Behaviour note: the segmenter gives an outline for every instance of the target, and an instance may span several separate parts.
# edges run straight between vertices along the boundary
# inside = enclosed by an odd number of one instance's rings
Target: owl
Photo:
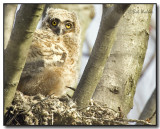
[[[70,12],[66,10],[60,9],[48,8],[45,17],[43,20],[41,29],[37,29],[34,33],[32,43],[30,47],[28,55],[17,89],[27,95],[35,95],[39,93],[45,95],[49,95],[53,94],[58,97],[66,94],[67,90],[71,90],[67,87],[73,87],[76,85],[78,78],[78,61],[80,50],[80,28],[79,21],[76,14],[74,12]]]

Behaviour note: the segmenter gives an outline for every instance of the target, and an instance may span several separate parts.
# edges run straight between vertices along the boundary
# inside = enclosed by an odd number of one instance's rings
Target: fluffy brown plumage
[[[56,96],[60,96],[66,93],[68,89],[67,87],[72,87],[76,84],[78,76],[77,69],[79,52],[80,50],[80,29],[79,22],[75,13],[71,12],[61,9],[55,9],[51,8],[47,10],[47,14],[43,21],[41,29],[35,31],[33,38],[32,44],[30,48],[24,69],[17,89],[21,91],[25,94],[30,95],[34,95],[40,93],[44,95],[48,95],[53,94]]]

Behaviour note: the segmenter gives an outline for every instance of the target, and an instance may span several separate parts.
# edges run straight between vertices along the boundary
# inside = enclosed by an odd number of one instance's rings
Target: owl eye
[[[57,22],[53,20],[52,23],[53,26],[57,26]]]
[[[67,29],[70,29],[71,28],[71,24],[69,23],[65,25]]]

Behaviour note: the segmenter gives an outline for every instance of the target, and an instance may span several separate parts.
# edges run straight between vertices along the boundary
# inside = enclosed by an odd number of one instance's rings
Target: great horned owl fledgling
[[[75,13],[71,12],[61,9],[55,9],[51,8],[47,10],[46,16],[43,21],[41,29],[35,31],[33,38],[32,44],[29,51],[25,66],[22,73],[18,88],[20,91],[27,95],[35,95],[39,93],[46,95],[54,94],[56,96],[60,96],[66,93],[68,87],[72,87],[75,85],[78,78],[78,70],[77,68],[80,49],[80,27],[78,19]]]

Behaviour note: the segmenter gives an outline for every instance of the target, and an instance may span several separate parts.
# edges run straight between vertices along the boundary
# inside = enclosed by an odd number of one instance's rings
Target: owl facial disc
[[[59,36],[59,35],[63,35],[64,34],[72,31],[72,33],[75,29],[75,27],[74,22],[68,21],[70,20],[62,21],[61,21],[57,18],[51,18],[53,19],[49,19],[48,21],[50,28],[53,32],[55,34]]]

